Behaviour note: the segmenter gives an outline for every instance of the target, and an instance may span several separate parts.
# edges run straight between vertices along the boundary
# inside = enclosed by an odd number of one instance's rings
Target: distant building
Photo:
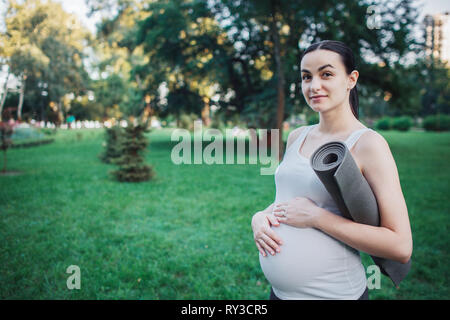
[[[434,57],[435,59],[439,59],[444,62],[450,63],[450,12],[446,12],[441,14],[426,15],[424,19],[425,31],[425,35],[426,53],[428,57]]]

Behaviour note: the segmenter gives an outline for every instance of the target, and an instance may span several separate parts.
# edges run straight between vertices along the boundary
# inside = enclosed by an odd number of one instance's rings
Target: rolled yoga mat
[[[377,202],[374,194],[367,181],[360,171],[345,143],[338,141],[333,141],[325,144],[318,148],[313,154],[310,159],[310,165],[314,171],[334,200],[343,216],[356,222],[375,226],[379,226],[380,221]],[[376,265],[380,268],[381,272],[390,278],[396,287],[405,278],[409,271],[411,266],[411,260],[404,264],[396,261],[374,256],[371,256]]]

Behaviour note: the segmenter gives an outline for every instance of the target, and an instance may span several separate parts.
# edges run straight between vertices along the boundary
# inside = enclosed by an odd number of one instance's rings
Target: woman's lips
[[[328,96],[316,96],[311,98],[313,102],[320,102],[322,98],[323,99],[327,97]]]

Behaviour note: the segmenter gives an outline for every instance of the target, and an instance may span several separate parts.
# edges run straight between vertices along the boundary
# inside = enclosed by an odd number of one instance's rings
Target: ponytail
[[[359,101],[357,88],[356,84],[353,89],[351,89],[349,97],[349,102],[353,113],[357,120],[358,119],[359,121],[359,114],[358,110],[359,106]]]

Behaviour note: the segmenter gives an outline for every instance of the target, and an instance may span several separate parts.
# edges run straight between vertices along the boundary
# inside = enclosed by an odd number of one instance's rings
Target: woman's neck
[[[356,129],[360,127],[362,128],[362,124],[356,119],[351,110],[350,105],[347,104],[340,108],[334,108],[325,112],[320,113],[320,121],[317,127],[318,133],[322,135],[330,136],[335,135],[345,134]]]

